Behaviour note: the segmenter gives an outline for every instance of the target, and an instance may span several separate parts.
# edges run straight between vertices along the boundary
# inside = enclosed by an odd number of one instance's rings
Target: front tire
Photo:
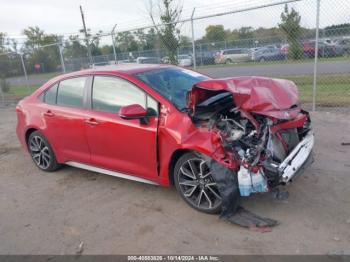
[[[38,131],[34,131],[34,132],[30,134],[27,143],[29,152],[31,156],[33,161],[39,169],[40,169],[47,172],[52,172],[56,170],[60,167],[60,164],[57,162],[56,157],[53,151],[51,146],[45,136]]]
[[[201,212],[212,214],[220,213],[221,209],[222,200],[215,181],[211,175],[210,169],[206,161],[200,155],[192,153],[186,153],[177,161],[174,171],[174,181],[177,190],[183,199],[193,208]]]

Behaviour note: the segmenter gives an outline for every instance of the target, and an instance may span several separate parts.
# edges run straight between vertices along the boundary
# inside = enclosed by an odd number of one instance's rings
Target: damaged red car
[[[239,197],[257,193],[267,192],[281,185],[285,185],[292,181],[311,163],[314,140],[308,113],[299,107],[297,86],[291,81],[261,77],[240,77],[220,79],[213,79],[193,71],[169,65],[134,65],[130,64],[85,70],[56,77],[17,104],[16,110],[18,119],[17,134],[23,146],[27,149],[36,165],[42,170],[51,172],[56,170],[64,164],[110,175],[163,186],[175,185],[182,198],[195,209],[209,213],[216,213],[223,209],[228,210],[230,203],[238,201]]]

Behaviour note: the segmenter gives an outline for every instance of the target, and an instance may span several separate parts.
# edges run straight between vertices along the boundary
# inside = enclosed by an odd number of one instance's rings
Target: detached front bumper
[[[286,158],[278,167],[278,172],[280,175],[280,183],[286,183],[291,182],[295,177],[303,172],[305,168],[307,168],[313,161],[312,151],[314,144],[314,136],[311,130],[304,138],[290,153]]]

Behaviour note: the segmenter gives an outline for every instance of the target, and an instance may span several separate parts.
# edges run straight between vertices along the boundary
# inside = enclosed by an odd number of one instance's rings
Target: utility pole
[[[66,73],[65,62],[64,64],[63,48],[63,37],[61,37],[63,36],[59,37],[59,41],[58,45],[60,56],[61,65],[63,73]]]
[[[193,19],[195,11],[195,7],[192,12],[191,19],[191,23],[192,39],[192,47],[193,51],[192,49],[193,59],[193,66],[195,70],[196,68],[196,49],[195,45],[194,28],[194,24]]]
[[[115,45],[115,29],[117,25],[118,24],[115,24],[111,32],[112,41],[113,49],[115,64],[117,64],[117,57]]]
[[[80,6],[80,10],[82,19],[84,34],[85,34],[85,40],[87,48],[90,64],[91,65],[93,65],[93,63],[90,47],[89,43],[89,39],[86,27],[84,15],[81,4]]]
[[[318,65],[319,43],[318,44],[319,38],[319,31],[320,13],[320,1],[322,0],[317,0],[317,4],[316,9],[317,10],[316,15],[316,28],[315,45],[315,49],[314,58],[315,56],[314,65],[314,70],[313,89],[312,110],[313,111],[317,110],[316,109],[316,101],[317,83],[317,69]]]
[[[29,91],[31,91],[29,87],[28,80],[27,72],[26,69],[23,56],[25,54],[21,53],[19,54],[20,56],[22,65],[23,71],[25,78],[26,82],[26,86],[28,90],[28,94],[32,93]]]

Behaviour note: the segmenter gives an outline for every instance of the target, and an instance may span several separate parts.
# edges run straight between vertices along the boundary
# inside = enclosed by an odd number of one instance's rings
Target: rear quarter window
[[[58,83],[57,83],[46,90],[43,97],[43,102],[53,105],[56,104],[57,91],[58,87]]]
[[[72,107],[83,107],[83,102],[84,90],[85,84],[87,77],[75,77],[77,78],[73,78],[61,81],[59,84],[57,94],[57,105]]]

